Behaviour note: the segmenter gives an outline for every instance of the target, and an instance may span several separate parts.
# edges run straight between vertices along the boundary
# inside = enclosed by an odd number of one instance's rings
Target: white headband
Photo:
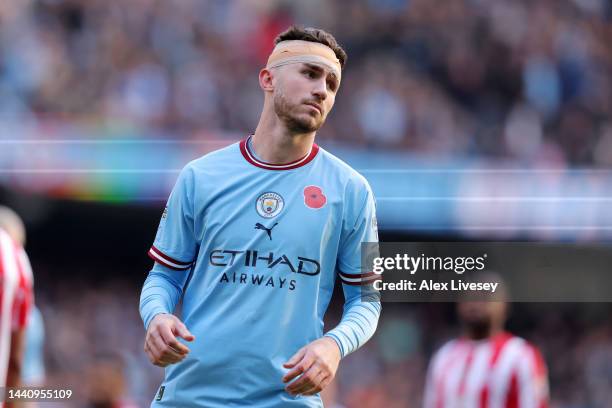
[[[270,55],[267,62],[266,68],[272,68],[295,63],[312,63],[318,65],[322,65],[335,74],[340,81],[341,75],[341,65],[333,50],[324,44],[314,42],[299,40],[291,40],[278,43]]]

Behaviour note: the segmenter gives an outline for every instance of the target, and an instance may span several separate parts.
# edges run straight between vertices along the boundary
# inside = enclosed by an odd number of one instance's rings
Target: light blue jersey
[[[380,312],[380,303],[361,299],[362,286],[371,284],[376,275],[361,272],[361,242],[377,242],[375,202],[367,181],[345,163],[316,145],[306,157],[288,164],[276,165],[263,162],[254,155],[248,139],[211,153],[188,164],[181,173],[170,197],[149,255],[156,261],[143,287],[139,309],[146,328],[156,314],[173,312],[182,295],[182,320],[197,339],[187,346],[192,350],[182,362],[167,367],[164,381],[153,403],[152,407],[323,407],[319,396],[291,396],[284,389],[282,378],[287,371],[282,365],[302,347],[323,336],[323,317],[331,298],[336,277],[342,280],[345,298],[343,318],[338,326],[326,334],[337,342],[343,356],[363,345],[374,333]]]

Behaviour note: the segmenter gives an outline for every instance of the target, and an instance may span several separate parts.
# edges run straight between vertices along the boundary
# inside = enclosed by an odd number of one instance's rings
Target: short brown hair
[[[279,34],[274,41],[274,46],[283,41],[298,40],[309,41],[324,44],[333,50],[340,63],[341,68],[344,68],[347,59],[347,55],[343,48],[339,45],[334,37],[329,33],[321,29],[292,25],[286,30]]]

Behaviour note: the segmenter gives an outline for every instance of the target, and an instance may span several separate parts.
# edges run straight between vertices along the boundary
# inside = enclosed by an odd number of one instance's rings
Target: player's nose
[[[327,98],[327,85],[324,79],[319,81],[315,81],[315,85],[312,91],[312,94],[318,98],[321,102]]]

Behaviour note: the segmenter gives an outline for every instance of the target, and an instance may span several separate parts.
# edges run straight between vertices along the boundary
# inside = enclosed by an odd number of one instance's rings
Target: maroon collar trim
[[[240,142],[240,150],[245,159],[254,166],[270,170],[289,170],[301,167],[312,161],[316,156],[319,150],[318,144],[313,143],[311,150],[309,153],[300,159],[288,163],[280,164],[275,164],[262,161],[257,159],[250,149],[249,146],[249,141],[252,136],[250,136]]]

